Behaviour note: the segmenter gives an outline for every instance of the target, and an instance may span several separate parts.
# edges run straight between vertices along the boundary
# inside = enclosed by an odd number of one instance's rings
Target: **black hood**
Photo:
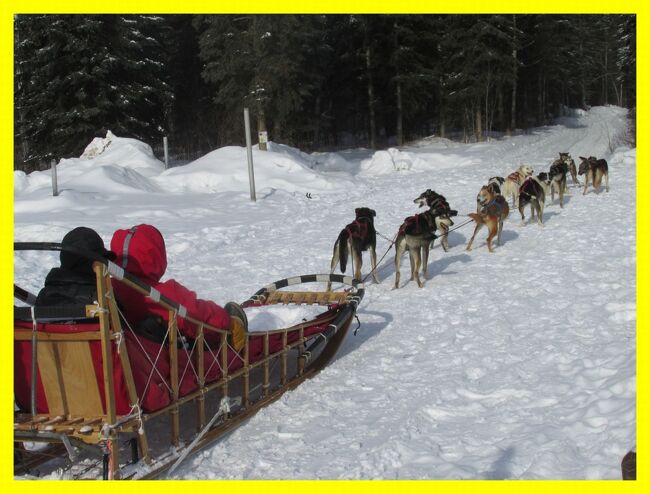
[[[109,260],[114,260],[116,256],[109,250],[105,249],[104,244],[101,238],[93,229],[85,227],[77,227],[66,234],[61,243],[64,248],[68,247],[83,251],[94,253]],[[62,250],[60,256],[61,267],[72,271],[81,272],[89,272],[92,268],[92,260],[81,255]]]

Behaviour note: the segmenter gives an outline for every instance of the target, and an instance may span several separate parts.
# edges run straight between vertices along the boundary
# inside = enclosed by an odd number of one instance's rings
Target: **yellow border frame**
[[[14,176],[8,167],[13,161],[13,15],[19,13],[102,13],[121,12],[186,13],[239,13],[243,12],[306,13],[473,13],[526,12],[526,7],[521,1],[503,0],[488,3],[470,0],[444,3],[419,0],[398,3],[382,0],[354,2],[353,6],[341,0],[331,0],[323,4],[292,0],[283,0],[279,3],[250,0],[235,2],[152,0],[97,2],[73,0],[46,1],[42,0],[5,0],[0,3],[0,137],[1,177],[6,189],[0,197],[3,227],[0,231],[0,262],[2,277],[0,296],[10,298],[9,284],[13,279],[13,188],[7,193]],[[637,418],[638,480],[634,482],[612,481],[273,481],[192,481],[191,489],[210,490],[223,489],[256,492],[308,492],[312,494],[330,493],[333,489],[354,492],[392,493],[396,489],[417,493],[441,490],[447,492],[469,491],[546,493],[550,490],[577,493],[648,492],[647,457],[644,452],[647,441],[647,365],[643,359],[637,359]],[[12,421],[13,413],[13,387],[10,379],[4,378],[0,385],[0,454],[0,491],[40,492],[47,490],[85,492],[89,490],[105,492],[109,489],[132,488],[170,492],[178,487],[177,482],[144,482],[135,486],[116,486],[110,483],[92,483],[57,481],[20,482],[13,479]],[[641,0],[630,0],[616,3],[600,1],[573,0],[569,1],[547,0],[542,5],[530,5],[536,13],[637,13],[637,136],[643,136],[647,120],[646,103],[648,67],[647,59],[648,35],[647,8]],[[12,375],[11,312],[6,310],[2,315],[2,344],[0,348],[0,369],[5,376]],[[646,247],[650,227],[638,211],[648,211],[648,194],[637,194],[637,246]],[[648,265],[646,249],[640,248],[637,257],[637,301],[646,301]],[[637,328],[645,327],[648,312],[643,303],[637,303]],[[637,330],[637,355],[647,355],[647,337]],[[648,183],[648,171],[642,166],[637,168],[639,183]],[[637,151],[643,164],[644,140],[639,138],[641,152]]]

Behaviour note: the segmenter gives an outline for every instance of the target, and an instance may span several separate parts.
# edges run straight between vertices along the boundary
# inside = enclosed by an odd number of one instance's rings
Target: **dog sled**
[[[245,309],[267,310],[274,305],[315,305],[316,316],[284,328],[247,333],[243,348],[237,351],[229,343],[228,332],[191,318],[183,308],[108,260],[52,243],[14,243],[14,251],[70,251],[92,258],[98,297],[94,305],[46,307],[34,306],[35,296],[15,284],[14,293],[21,306],[14,305],[14,474],[37,476],[57,471],[62,479],[154,479],[178,466],[187,456],[216,441],[258,411],[321,370],[337,352],[353,320],[364,293],[364,285],[348,276],[329,274],[306,275],[280,280],[262,288],[240,305]],[[164,343],[145,338],[126,321],[113,295],[112,279],[121,281],[169,311]],[[198,336],[194,342],[183,342],[177,326],[177,316],[198,325]],[[218,332],[220,345],[213,349],[203,340],[206,331]],[[320,290],[320,283],[335,283],[334,291]],[[34,252],[18,254],[33,258]]]

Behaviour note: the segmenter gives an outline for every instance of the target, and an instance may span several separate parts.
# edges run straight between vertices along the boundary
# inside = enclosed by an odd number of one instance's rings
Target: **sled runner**
[[[191,318],[184,307],[177,304],[108,260],[54,243],[14,243],[14,251],[70,251],[92,259],[98,293],[96,304],[82,306],[34,307],[35,296],[15,285],[14,294],[25,306],[14,306],[14,394],[17,409],[14,414],[14,473],[34,473],[37,466],[63,469],[66,478],[152,479],[177,466],[187,455],[217,440],[259,410],[322,369],[338,351],[364,295],[364,285],[348,276],[329,274],[304,275],[277,281],[261,289],[240,305],[245,309],[282,304],[306,304],[323,306],[323,310],[313,318],[285,328],[246,333],[245,346],[237,352],[230,343],[228,331]],[[112,289],[112,279],[121,281],[169,311],[169,321],[161,343],[131,325],[121,312]],[[177,317],[198,325],[198,337],[193,341],[185,340],[177,329]],[[203,338],[208,330],[219,335],[220,344],[214,349]],[[317,283],[340,283],[341,289],[319,292]]]

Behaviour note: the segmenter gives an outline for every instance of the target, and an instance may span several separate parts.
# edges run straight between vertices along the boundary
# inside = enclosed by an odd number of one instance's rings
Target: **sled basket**
[[[235,350],[230,343],[229,332],[192,318],[184,308],[108,260],[54,243],[17,243],[13,251],[70,251],[92,259],[98,295],[96,303],[84,306],[34,307],[36,297],[15,284],[14,295],[21,305],[14,305],[14,392],[16,407],[14,414],[14,475],[64,468],[67,478],[141,479],[154,478],[176,465],[188,455],[213,442],[264,407],[321,370],[338,351],[364,295],[364,285],[348,276],[329,274],[304,275],[277,281],[263,288],[240,305],[245,309],[282,304],[322,305],[324,310],[314,317],[288,327],[247,333],[243,349]],[[123,316],[111,286],[118,281],[135,290],[148,304],[155,303],[170,313],[163,343],[146,338]],[[198,326],[197,339],[187,342],[178,329],[178,318]],[[338,283],[342,287],[334,291],[318,290],[316,283]],[[210,346],[203,336],[209,331],[218,335],[219,345]]]

